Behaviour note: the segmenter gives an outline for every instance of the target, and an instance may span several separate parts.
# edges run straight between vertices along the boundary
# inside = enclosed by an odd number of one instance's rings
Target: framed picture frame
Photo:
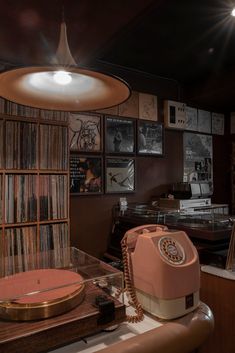
[[[135,190],[135,158],[127,158],[107,157],[105,165],[105,193],[133,193]]]
[[[205,110],[199,109],[198,110],[198,122],[197,131],[200,132],[204,133],[211,134],[211,112]]]
[[[135,154],[135,147],[136,143],[135,138],[135,126],[136,120],[132,118],[126,118],[110,116],[106,116],[105,121],[105,149],[106,153],[111,154]]]
[[[132,91],[131,95],[130,96],[126,101],[119,105],[118,106],[118,115],[120,116],[127,117],[138,118],[139,114],[139,93],[136,91]]]
[[[69,147],[71,151],[82,152],[89,152],[93,153],[98,152],[102,152],[102,114],[69,113]]]
[[[142,155],[163,156],[163,149],[164,133],[163,124],[159,122],[150,120],[144,120],[140,119],[142,120],[138,120],[137,125],[137,154]]]
[[[75,154],[70,154],[70,194],[99,194],[103,193],[103,157],[95,155],[92,156]]]
[[[197,129],[198,121],[197,123],[198,117],[198,113],[197,108],[192,107],[188,106],[186,106],[186,115],[185,130],[197,131]]]
[[[213,193],[213,139],[212,135],[205,134],[201,134],[190,132],[184,132],[183,137],[183,148],[184,158],[183,169],[183,181],[186,182],[201,183],[205,183],[209,185],[209,191],[211,196]]]
[[[224,135],[224,118],[225,120],[224,114],[212,112],[212,134],[220,135]]]
[[[144,93],[139,93],[139,118],[142,119],[157,121],[158,119],[158,105],[157,96],[155,95]]]

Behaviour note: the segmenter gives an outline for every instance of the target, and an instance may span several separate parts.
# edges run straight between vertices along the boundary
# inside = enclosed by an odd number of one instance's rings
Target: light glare
[[[72,79],[69,73],[65,71],[57,71],[56,73],[55,71],[53,78],[56,83],[62,85],[66,85],[70,83]]]
[[[234,7],[231,13],[232,16],[235,17],[235,9]]]

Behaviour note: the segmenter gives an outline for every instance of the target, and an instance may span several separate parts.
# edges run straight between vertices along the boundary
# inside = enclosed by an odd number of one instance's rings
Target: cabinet
[[[69,245],[69,191],[68,144],[68,113],[41,110],[22,106],[0,99],[0,106],[0,262],[0,276],[9,275],[16,272],[34,268],[37,260],[38,251],[58,250]]]
[[[230,278],[228,277],[229,271],[217,269],[216,268],[217,274],[207,273],[203,271],[201,273],[201,286],[200,299],[210,307],[214,315],[215,321],[215,325],[213,333],[206,343],[198,350],[198,353],[207,353],[211,352],[216,353],[230,353],[234,352],[235,342],[234,334],[235,318],[235,308],[234,304],[235,288],[235,277],[233,272],[230,273]],[[225,273],[226,277],[223,276]]]

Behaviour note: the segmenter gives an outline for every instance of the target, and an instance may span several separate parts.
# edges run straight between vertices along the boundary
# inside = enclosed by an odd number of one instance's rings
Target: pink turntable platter
[[[80,304],[84,297],[85,293],[85,288],[82,276],[77,273],[68,270],[54,269],[42,269],[38,270],[35,270],[23,272],[0,279],[0,317],[4,319],[13,320],[33,320],[51,317],[65,312]]]

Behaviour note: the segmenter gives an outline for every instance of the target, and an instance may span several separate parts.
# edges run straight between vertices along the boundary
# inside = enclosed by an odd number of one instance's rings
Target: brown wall
[[[178,180],[182,180],[182,134],[170,131],[166,131],[165,136],[165,155],[163,158],[151,157],[137,157],[136,162],[137,175],[136,182],[136,192],[133,194],[124,194],[89,196],[72,196],[70,202],[71,234],[72,244],[81,249],[96,256],[100,256],[106,250],[111,224],[112,207],[117,204],[121,196],[126,196],[129,202],[141,202],[149,200],[154,195],[158,195],[167,190],[166,185]]]
[[[109,232],[110,234],[112,215],[112,207],[117,204],[122,194],[116,195],[80,196],[72,196],[70,202],[71,234],[71,241],[73,245],[87,252],[96,256],[102,256],[107,247]],[[182,133],[168,130],[165,133],[165,155],[163,158],[137,157],[136,163],[137,171],[136,190],[135,194],[124,194],[127,198],[128,202],[142,202],[147,201],[154,195],[158,196],[167,191],[167,186],[174,182],[182,180],[183,160],[183,154]],[[221,139],[214,144],[214,187],[215,189],[213,197],[214,202],[225,203],[230,202],[230,175],[228,165],[229,155],[226,149],[226,143]]]
[[[167,191],[169,185],[174,182],[182,181],[183,171],[183,133],[178,131],[170,130],[165,130],[165,152],[163,157],[136,157],[136,192],[132,194],[99,195],[71,196],[70,203],[71,235],[71,244],[95,256],[100,257],[106,251],[112,223],[112,207],[117,204],[121,196],[126,196],[128,202],[141,202],[148,201],[154,195],[158,196]],[[213,136],[214,178],[214,183],[215,189],[213,197],[213,202],[226,203],[230,202],[230,175],[229,166],[230,162],[229,149],[229,142],[227,138],[223,136]],[[125,76],[122,71],[122,77],[127,79],[134,90],[156,94],[158,97],[159,121],[163,121],[163,99],[168,99],[183,100],[179,98],[180,87],[176,82],[168,80],[157,79],[153,77],[144,77],[140,75],[138,80],[136,76],[129,73]]]

